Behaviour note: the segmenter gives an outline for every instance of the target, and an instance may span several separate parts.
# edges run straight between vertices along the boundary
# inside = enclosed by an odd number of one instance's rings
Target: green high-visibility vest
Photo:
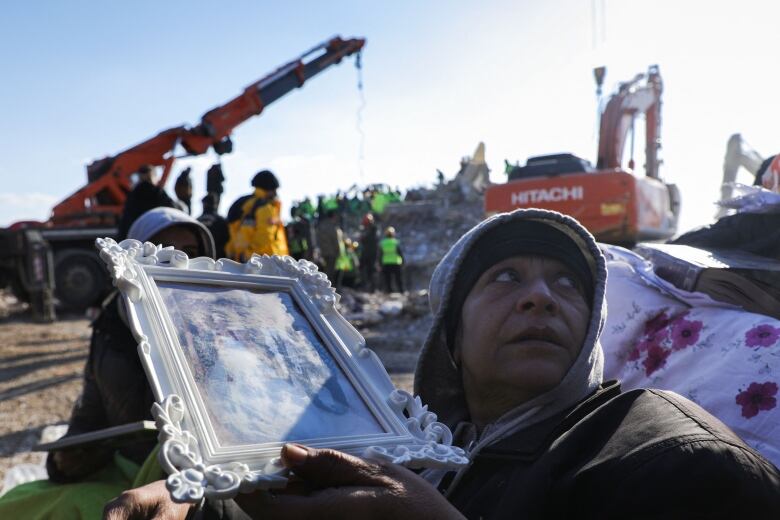
[[[381,265],[400,265],[404,262],[398,251],[399,240],[395,238],[387,237],[380,240],[379,246],[382,254],[381,257]]]

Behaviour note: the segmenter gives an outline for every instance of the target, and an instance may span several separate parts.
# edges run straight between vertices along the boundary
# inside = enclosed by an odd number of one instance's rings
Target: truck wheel
[[[77,250],[67,250],[57,253],[55,263],[55,293],[60,302],[67,308],[75,310],[83,310],[90,306],[98,304],[101,297],[108,287],[108,280],[106,274],[101,267],[96,256],[85,251]]]

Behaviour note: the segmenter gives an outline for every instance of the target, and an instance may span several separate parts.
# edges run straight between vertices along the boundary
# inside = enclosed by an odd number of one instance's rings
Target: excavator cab
[[[509,211],[518,208],[533,207],[555,210],[575,217],[600,241],[629,246],[641,241],[668,239],[676,233],[680,204],[679,193],[675,185],[663,182],[659,176],[660,123],[662,83],[658,66],[651,66],[646,74],[640,74],[628,82],[621,83],[605,105],[601,115],[598,154],[595,168],[586,160],[569,153],[530,157],[524,166],[517,166],[508,169],[508,183],[490,186],[485,193],[485,210],[487,214]],[[645,128],[645,176],[634,172],[633,156],[624,168],[623,155],[629,136],[633,137],[635,118],[644,114]],[[598,90],[603,82],[605,70],[600,67],[596,76]]]
[[[594,171],[590,162],[586,160],[569,153],[556,154],[532,157],[528,159],[525,166],[516,166],[508,172],[508,180],[510,181],[535,177],[546,176],[553,176],[570,173],[588,173]]]

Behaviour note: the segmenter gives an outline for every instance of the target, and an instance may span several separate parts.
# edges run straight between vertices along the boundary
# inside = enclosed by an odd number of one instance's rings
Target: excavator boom
[[[622,168],[626,140],[632,131],[635,118],[639,114],[644,114],[646,127],[645,134],[646,177],[659,178],[659,165],[658,152],[660,148],[661,98],[663,86],[658,66],[650,66],[647,74],[639,74],[633,80],[620,84],[618,91],[609,100],[601,116],[597,165],[598,169]],[[633,156],[628,168],[634,170]],[[639,85],[640,81],[646,78],[645,85]]]

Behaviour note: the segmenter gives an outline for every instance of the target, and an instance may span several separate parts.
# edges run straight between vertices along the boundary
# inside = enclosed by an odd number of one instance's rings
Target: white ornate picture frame
[[[469,463],[463,450],[452,445],[452,433],[415,397],[394,387],[384,367],[359,334],[336,310],[338,296],[325,275],[311,262],[284,257],[254,255],[245,265],[227,259],[189,258],[181,251],[132,240],[115,241],[109,238],[95,241],[114,283],[122,294],[128,324],[138,342],[138,352],[157,402],[152,411],[159,433],[161,466],[168,473],[167,486],[176,502],[196,502],[205,498],[230,498],[240,492],[285,487],[288,473],[279,462],[280,449],[287,440],[312,446],[333,448],[370,459],[387,461],[415,468],[457,469]]]

